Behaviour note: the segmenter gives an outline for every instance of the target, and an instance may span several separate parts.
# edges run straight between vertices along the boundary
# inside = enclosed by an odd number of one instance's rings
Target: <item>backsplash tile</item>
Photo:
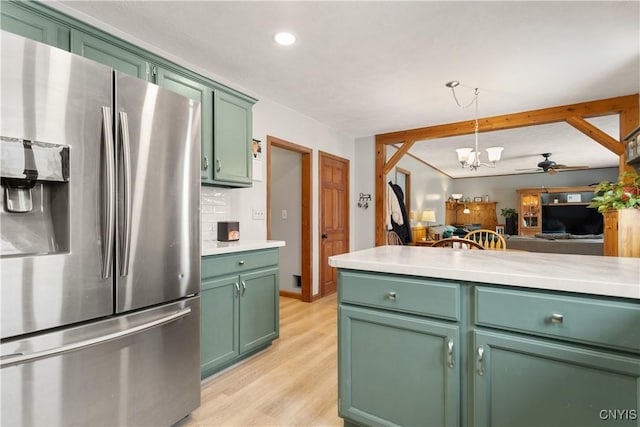
[[[229,220],[231,213],[230,199],[228,190],[214,187],[209,187],[201,186],[201,242],[217,240],[217,222]]]

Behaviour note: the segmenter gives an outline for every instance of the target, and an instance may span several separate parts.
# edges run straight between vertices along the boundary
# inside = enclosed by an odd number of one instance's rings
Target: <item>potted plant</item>
[[[624,173],[613,183],[606,181],[601,182],[595,190],[596,194],[588,207],[599,209],[597,210],[604,215],[604,239],[603,256],[621,256],[640,257],[640,176],[635,172],[628,171]]]
[[[516,227],[517,223],[517,217],[518,215],[516,209],[512,208],[501,208],[501,214],[505,219],[505,233],[509,235],[516,235],[517,233]]]
[[[618,210],[628,208],[633,208],[640,209],[640,176],[635,172],[628,171],[620,175],[617,182],[612,183],[608,181],[603,181],[599,183],[595,191],[596,195],[588,207],[597,208],[599,212],[604,214],[607,210]]]

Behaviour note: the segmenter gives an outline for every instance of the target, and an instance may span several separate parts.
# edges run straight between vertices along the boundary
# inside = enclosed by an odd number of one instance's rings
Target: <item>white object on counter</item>
[[[367,271],[408,275],[541,289],[636,299],[640,300],[640,258],[592,256],[511,251],[498,251],[486,250],[482,251],[412,246],[383,246],[329,257],[329,265],[333,267]]]
[[[285,246],[286,241],[270,240],[257,240],[253,241],[249,240],[240,240],[238,241],[223,242],[221,241],[211,241],[203,242],[201,248],[201,256],[215,255],[238,252],[271,248],[280,247]]]

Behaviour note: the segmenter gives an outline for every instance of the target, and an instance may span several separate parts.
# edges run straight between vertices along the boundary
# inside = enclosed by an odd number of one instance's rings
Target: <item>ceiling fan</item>
[[[538,163],[536,168],[515,169],[522,171],[533,171],[544,172],[549,173],[553,175],[560,171],[575,170],[581,170],[588,169],[588,166],[570,166],[561,164],[557,164],[555,161],[548,159],[553,153],[542,153],[544,160]]]

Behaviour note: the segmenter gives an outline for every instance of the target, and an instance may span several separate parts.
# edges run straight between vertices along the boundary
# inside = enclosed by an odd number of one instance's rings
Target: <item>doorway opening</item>
[[[267,239],[286,240],[286,246],[280,249],[280,295],[300,299],[305,302],[312,302],[312,276],[311,229],[312,149],[271,136],[267,136]]]

